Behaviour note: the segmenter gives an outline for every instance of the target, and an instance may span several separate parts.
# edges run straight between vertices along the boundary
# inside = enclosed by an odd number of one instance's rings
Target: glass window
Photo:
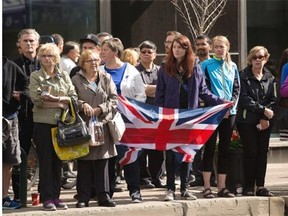
[[[99,14],[99,0],[25,0],[13,1],[3,0],[3,54],[9,58],[13,59],[17,57],[17,50],[16,46],[17,34],[24,28],[34,28],[41,35],[49,35],[57,33],[63,36],[65,41],[72,40],[78,41],[84,35],[88,33],[98,33],[100,29]]]

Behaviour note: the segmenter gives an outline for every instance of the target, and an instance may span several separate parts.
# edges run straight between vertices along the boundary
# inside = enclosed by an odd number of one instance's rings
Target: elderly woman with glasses
[[[29,90],[31,99],[34,105],[33,109],[34,131],[33,139],[36,145],[40,165],[39,186],[40,197],[44,210],[50,211],[54,211],[58,209],[67,209],[68,207],[59,199],[61,187],[61,173],[62,161],[57,156],[54,150],[51,135],[51,128],[57,127],[57,120],[60,116],[63,108],[66,108],[71,98],[77,99],[77,94],[68,74],[68,73],[61,71],[57,66],[60,60],[59,48],[54,44],[48,43],[41,46],[39,50],[38,55],[41,65],[40,70],[32,72],[30,76],[30,81]]]
[[[267,163],[267,155],[272,125],[271,125],[274,114],[273,109],[274,109],[277,96],[276,93],[276,79],[267,68],[264,67],[270,56],[267,49],[262,46],[255,46],[250,51],[247,58],[248,62],[248,66],[241,72],[241,89],[236,119],[236,123],[243,146],[244,154],[244,171],[245,181],[244,194],[248,196],[255,196],[255,185],[256,187],[256,196],[274,196],[271,192],[264,187]]]
[[[117,94],[116,87],[112,79],[110,74],[104,72],[99,70],[99,65],[101,61],[99,54],[90,50],[86,50],[81,55],[79,61],[79,65],[81,69],[72,79],[78,95],[78,103],[80,106],[80,114],[88,126],[89,120],[92,116],[97,118],[99,122],[106,123],[109,118],[112,119],[112,114],[115,110],[117,105]],[[96,194],[99,206],[114,207],[115,203],[109,196],[110,189],[109,188],[108,159],[117,155],[116,149],[108,129],[108,125],[103,123],[104,138],[103,142],[89,148],[89,154],[77,160],[78,169],[77,182],[78,201],[75,207],[80,208],[87,207],[92,194]]]

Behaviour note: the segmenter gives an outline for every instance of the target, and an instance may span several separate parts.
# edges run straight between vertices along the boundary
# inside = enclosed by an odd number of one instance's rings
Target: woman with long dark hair
[[[162,65],[158,73],[157,87],[156,88],[155,104],[162,107],[171,108],[189,108],[193,109],[199,107],[199,98],[200,98],[210,105],[217,105],[223,103],[221,99],[210,92],[207,87],[199,64],[195,64],[195,57],[190,40],[186,36],[182,35],[173,40],[173,42],[166,59],[166,63]],[[166,201],[171,201],[175,199],[175,180],[176,164],[180,163],[179,170],[180,174],[181,186],[180,184],[181,199],[187,199],[194,200],[197,198],[188,191],[188,186],[189,172],[191,167],[191,163],[179,161],[179,158],[183,158],[183,154],[177,153],[167,149],[166,154],[167,189],[166,195],[164,199]]]

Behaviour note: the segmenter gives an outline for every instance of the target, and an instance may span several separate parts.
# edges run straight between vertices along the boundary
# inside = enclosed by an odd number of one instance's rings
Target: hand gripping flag
[[[192,109],[175,109],[159,107],[147,104],[131,99],[119,96],[118,107],[124,118],[126,129],[121,140],[120,140],[119,145],[124,145],[128,147],[124,153],[119,154],[120,158],[120,164],[123,165],[131,163],[137,159],[138,151],[142,149],[167,150],[171,149],[184,155],[183,161],[192,161],[193,157],[196,153],[206,142],[213,133],[223,118],[229,107],[232,106],[232,102],[211,107]]]

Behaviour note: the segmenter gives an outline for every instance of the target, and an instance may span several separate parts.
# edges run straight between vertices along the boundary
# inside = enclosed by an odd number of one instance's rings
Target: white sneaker
[[[164,201],[173,201],[175,198],[175,192],[171,190],[167,190],[169,191],[166,191],[166,195],[164,199]]]
[[[187,190],[183,191],[181,193],[181,199],[190,200],[196,200],[197,198],[197,197],[193,195]]]

